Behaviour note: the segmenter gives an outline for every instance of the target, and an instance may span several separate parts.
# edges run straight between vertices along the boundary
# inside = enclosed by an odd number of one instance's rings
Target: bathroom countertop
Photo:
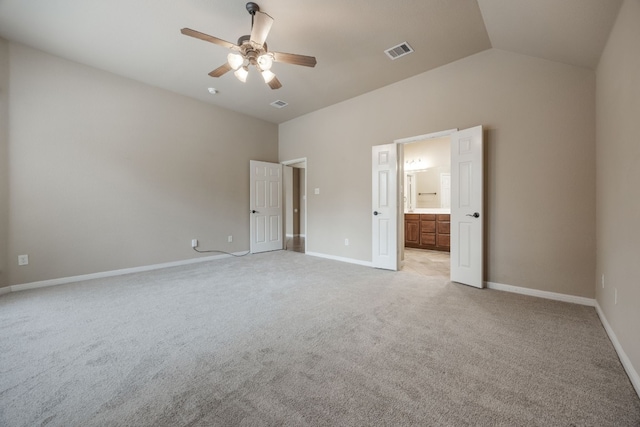
[[[450,214],[450,208],[417,208],[412,211],[406,211],[403,213],[408,214]]]

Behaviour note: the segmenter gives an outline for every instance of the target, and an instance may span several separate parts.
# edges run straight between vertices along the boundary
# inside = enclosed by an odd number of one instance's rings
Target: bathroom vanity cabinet
[[[405,246],[409,247],[445,251],[450,251],[450,214],[420,213],[409,213],[404,215],[405,219]]]

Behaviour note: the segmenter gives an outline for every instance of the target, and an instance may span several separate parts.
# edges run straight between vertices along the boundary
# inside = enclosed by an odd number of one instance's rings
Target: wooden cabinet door
[[[419,220],[405,219],[405,246],[420,246],[420,225]]]

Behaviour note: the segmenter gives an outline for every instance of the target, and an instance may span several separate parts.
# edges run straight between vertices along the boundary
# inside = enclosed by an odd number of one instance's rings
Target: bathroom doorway
[[[402,270],[426,276],[443,276],[448,278],[450,274],[450,218],[451,196],[450,191],[451,169],[451,138],[447,135],[419,140],[404,143],[402,163],[403,167],[402,192],[404,224],[404,239],[402,259]]]
[[[306,253],[306,202],[306,158],[283,162],[284,210],[284,227],[285,239],[284,250]]]

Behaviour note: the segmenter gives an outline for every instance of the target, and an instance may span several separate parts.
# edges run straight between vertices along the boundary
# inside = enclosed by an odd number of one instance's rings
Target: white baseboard
[[[373,267],[372,262],[359,260],[343,257],[336,256],[325,254],[314,252],[308,252],[308,251],[304,254],[308,255],[328,259],[349,263],[354,264],[370,267]]]
[[[11,291],[11,287],[9,286],[4,287],[0,288],[0,295],[1,295],[12,292]]]
[[[595,301],[595,307],[598,315],[611,341],[628,376],[638,396],[640,397],[640,376],[632,364],[625,352],[616,335],[610,325],[597,301]]]
[[[172,262],[122,269],[95,273],[33,282],[15,285],[0,289],[0,294],[5,293],[45,287],[77,282],[87,280],[117,276],[121,275],[148,271],[191,264],[226,258],[233,256],[226,254],[217,255],[195,258]],[[243,255],[246,251],[233,253],[236,255]],[[5,288],[9,290],[3,292]]]
[[[570,295],[521,287],[491,282],[485,282],[488,288],[491,289],[509,292],[537,297],[554,300],[572,303],[589,306],[595,306],[595,299]]]

